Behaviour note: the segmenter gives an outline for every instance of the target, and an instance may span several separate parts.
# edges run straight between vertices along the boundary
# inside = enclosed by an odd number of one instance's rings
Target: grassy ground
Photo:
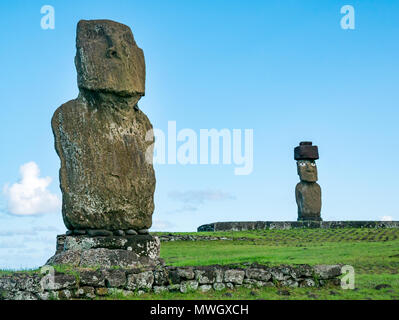
[[[146,293],[139,296],[125,296],[120,293],[113,294],[106,299],[254,299],[393,299],[399,300],[399,229],[349,229],[310,229],[270,230],[238,232],[178,233],[199,236],[204,235],[230,238],[234,240],[196,241],[182,241],[162,242],[161,247],[161,256],[168,265],[182,266],[255,262],[272,265],[289,264],[346,264],[355,267],[355,290],[344,290],[339,287],[309,288],[242,288],[217,292],[212,291],[205,293],[196,292],[183,294],[169,292],[160,294]],[[35,272],[26,270],[22,272]]]
[[[356,277],[356,286],[355,290],[344,290],[339,287],[307,288],[261,288],[249,289],[244,287],[233,290],[226,290],[218,292],[210,291],[206,293],[195,292],[182,294],[178,292],[169,292],[158,294],[150,293],[146,293],[139,296],[135,295],[125,296],[119,293],[106,298],[108,299],[129,300],[225,300],[318,300],[399,300],[399,275],[383,274],[367,275],[363,274]],[[381,284],[389,284],[391,287],[379,289],[374,289]]]
[[[129,298],[150,299],[399,299],[399,229],[349,229],[310,229],[270,230],[238,232],[189,233],[195,235],[207,235],[234,238],[245,238],[248,240],[203,241],[179,241],[162,243],[161,250],[161,256],[165,259],[166,264],[180,266],[255,262],[272,265],[287,264],[347,264],[355,267],[355,290],[344,290],[339,287],[282,289],[276,288],[249,289],[243,288],[233,291],[183,294],[175,293],[165,293],[160,295],[150,294]],[[388,285],[382,288],[378,285]]]

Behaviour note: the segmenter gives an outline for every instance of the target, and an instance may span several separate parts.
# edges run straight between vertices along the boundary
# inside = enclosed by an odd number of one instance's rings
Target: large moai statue
[[[136,236],[135,241],[144,241],[144,247],[156,248],[158,240],[148,235],[148,230],[151,226],[154,207],[155,176],[152,161],[146,161],[152,154],[154,141],[146,139],[146,134],[152,130],[152,125],[147,117],[138,107],[137,103],[145,93],[145,64],[143,51],[136,44],[132,32],[128,26],[109,20],[83,20],[78,23],[77,29],[75,66],[77,70],[79,93],[79,97],[64,104],[56,110],[52,119],[52,127],[55,139],[55,147],[61,161],[60,182],[63,198],[62,213],[64,222],[68,230],[65,248],[71,241],[76,244],[89,237]],[[102,239],[96,248],[114,249],[119,247]],[[67,238],[74,236],[75,240]]]
[[[297,171],[301,181],[297,184],[295,193],[296,195],[296,200],[298,207],[298,221],[321,221],[321,188],[317,182],[318,178],[315,160],[319,159],[318,147],[312,145],[312,142],[301,142],[299,146],[294,149],[294,157],[297,162]]]
[[[76,54],[75,61],[78,77],[79,95],[77,99],[69,101],[56,110],[52,122],[56,150],[61,160],[60,183],[63,196],[62,214],[66,227],[70,230],[83,230],[102,229],[111,231],[132,229],[138,230],[151,228],[154,207],[153,196],[155,188],[155,177],[152,164],[146,162],[145,153],[153,142],[145,140],[146,133],[152,129],[152,125],[144,113],[137,108],[138,101],[145,94],[145,65],[143,52],[136,44],[130,28],[122,24],[105,20],[80,21],[77,27]]]

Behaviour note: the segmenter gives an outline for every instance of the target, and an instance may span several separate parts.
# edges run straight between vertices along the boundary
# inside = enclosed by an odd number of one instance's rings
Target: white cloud
[[[381,219],[381,221],[393,221],[393,217],[391,216],[382,216]]]
[[[38,166],[35,162],[30,162],[20,166],[21,181],[10,186],[6,185],[3,189],[8,201],[8,211],[13,214],[18,215],[33,215],[51,212],[59,209],[61,202],[57,195],[51,193],[47,188],[51,183],[52,179],[49,177],[40,178],[40,170]]]

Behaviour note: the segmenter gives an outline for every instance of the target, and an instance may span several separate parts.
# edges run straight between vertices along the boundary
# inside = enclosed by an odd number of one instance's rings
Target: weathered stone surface
[[[265,282],[254,279],[244,279],[243,284],[247,286],[246,287],[252,288],[254,287],[259,288],[265,286],[273,286],[273,283],[271,282]]]
[[[114,232],[102,229],[89,229],[88,231],[87,229],[87,233],[90,237],[105,236],[112,236]]]
[[[299,287],[312,287],[316,286],[316,284],[314,280],[312,279],[305,279],[301,281],[300,280]]]
[[[93,287],[85,286],[84,287],[80,287],[75,293],[76,296],[82,298],[89,299],[93,299],[97,296],[95,294],[95,290]]]
[[[61,245],[57,245],[57,251],[55,255],[47,261],[47,265],[65,264],[73,266],[88,266],[103,267],[118,266],[124,268],[134,268],[140,266],[150,265],[152,266],[160,263],[159,259],[160,249],[160,242],[158,238],[147,235],[143,235],[119,237],[115,236],[105,237],[90,237],[85,235],[79,236],[74,235],[72,236],[58,236],[57,240],[62,242],[62,249],[60,249]]]
[[[319,279],[331,279],[341,275],[341,266],[339,265],[317,265],[315,266],[314,267],[314,271],[316,275]]]
[[[236,284],[240,284],[240,286],[243,282],[245,274],[245,271],[243,270],[236,270],[232,269],[234,270],[226,270],[224,274],[224,281],[226,282],[230,282]]]
[[[294,280],[290,279],[286,280],[281,281],[281,286],[289,287],[293,287],[294,288],[299,286],[298,282]]]
[[[103,272],[99,271],[88,270],[84,270],[80,272],[80,278],[79,276],[80,281],[80,285],[96,287],[104,287],[105,285],[105,276]]]
[[[105,283],[107,287],[119,288],[125,286],[127,281],[126,272],[122,269],[110,269],[106,271],[105,272]]]
[[[172,284],[168,286],[167,285],[168,290],[174,292],[179,291],[180,289],[180,284]]]
[[[151,227],[154,207],[153,197],[155,189],[155,177],[152,162],[145,159],[152,159],[153,138],[146,141],[146,135],[152,128],[150,121],[135,105],[144,94],[145,70],[143,51],[137,47],[129,27],[112,21],[105,20],[79,21],[77,32],[77,52],[75,62],[78,75],[78,84],[80,93],[77,99],[67,102],[57,109],[52,119],[52,127],[55,139],[55,147],[61,161],[60,182],[63,198],[62,214],[67,229],[104,229],[108,230],[147,229]]]
[[[114,230],[114,235],[117,236],[123,236],[121,237],[125,236],[125,232],[122,230],[116,230],[115,232]]]
[[[177,269],[173,268],[172,268],[168,270],[168,277],[170,284],[180,284],[181,280],[182,281],[181,277],[180,277]]]
[[[216,282],[216,276],[217,276],[215,271],[210,269],[206,269],[204,270],[195,270],[195,279],[201,284],[211,284],[215,282]]]
[[[63,290],[61,290],[57,292],[57,295],[58,299],[63,300],[68,300],[72,298],[73,296],[73,292],[72,294],[71,290],[65,289]],[[93,292],[94,294],[94,289]]]
[[[1,290],[1,287],[0,290],[0,300],[38,300],[39,297],[31,292],[21,291],[14,291],[16,292],[11,291]]]
[[[66,234],[64,235],[57,235],[56,240],[56,254],[60,253],[60,252],[64,251],[64,245],[65,239],[67,235]]]
[[[296,199],[298,207],[298,220],[308,220],[319,221],[321,218],[320,214],[321,210],[321,189],[318,183],[314,182],[315,183],[301,182],[296,185]]]
[[[226,284],[226,288],[231,290],[234,289],[234,284],[229,282],[227,283]]]
[[[164,269],[159,269],[161,270],[155,270],[154,273],[154,283],[159,286],[165,285],[169,284],[169,277],[168,270]]]
[[[70,274],[57,273],[54,275],[54,279],[53,283],[49,282],[48,288],[54,290],[71,289],[75,287],[77,283],[76,278],[75,276]]]
[[[212,288],[212,286],[210,285],[203,284],[205,285],[200,285],[199,288],[200,291],[203,292],[207,292],[211,290]]]
[[[24,275],[19,278],[17,282],[17,287],[18,285],[19,290],[21,290],[29,292],[35,292],[42,291],[40,281],[40,277],[35,275],[35,276]]]
[[[145,64],[143,51],[137,46],[132,33],[128,26],[109,20],[94,20],[86,21],[82,20],[78,22],[77,31],[77,36],[76,43],[77,51],[75,62],[78,74],[78,84],[79,88],[93,91],[110,92],[124,96],[135,97],[136,102],[145,92]]]
[[[154,282],[154,276],[152,271],[146,271],[136,274],[132,274],[128,275],[127,282],[127,289],[132,290],[138,290],[140,289],[149,290],[151,289]]]
[[[194,279],[194,273],[193,268],[189,267],[185,267],[183,268],[178,268],[177,271],[178,275],[181,279],[185,279],[190,280]]]
[[[88,232],[86,230],[80,229],[75,229],[74,231],[73,229],[73,234],[78,235],[84,235]]]
[[[105,108],[92,112],[84,102],[76,100],[63,105],[55,113],[52,124],[56,141],[56,147],[61,160],[61,167],[60,176],[63,195],[63,217],[67,228],[105,228],[109,230],[150,227],[152,223],[152,215],[154,207],[153,198],[155,187],[155,177],[152,165],[146,162],[145,154],[151,143],[145,141],[146,132],[152,129],[150,122],[142,112],[129,109],[118,111],[110,109],[109,113]]]
[[[78,267],[99,267],[108,268],[118,266],[116,267],[129,268],[135,268],[145,266],[154,266],[159,263],[157,260],[153,260],[147,257],[140,257],[134,252],[127,250],[123,250],[117,249],[113,250],[102,248],[98,248],[96,249],[91,249],[80,251],[71,250],[62,252],[55,255],[47,261],[46,265],[68,265]]]
[[[20,291],[18,292],[17,292],[13,299],[14,300],[23,300],[27,301],[34,300],[38,300],[38,297],[34,294],[32,292]]]
[[[261,281],[269,281],[271,278],[271,273],[270,273],[263,269],[251,268],[250,268],[246,270],[246,277],[249,278]]]
[[[57,253],[46,262],[46,265],[62,265],[79,266],[81,261],[81,252],[79,251],[72,250],[68,251],[64,251]]]
[[[223,280],[224,272],[220,267],[214,266],[205,266],[201,267],[197,267],[195,271],[195,279],[201,284],[212,284],[216,282],[222,282]]]
[[[168,274],[169,282],[172,284],[177,284],[185,280],[190,280],[194,279],[195,276],[193,268],[189,267],[182,267],[176,268],[172,267],[167,269],[168,270]]]
[[[186,281],[182,281],[180,285],[180,292],[184,293],[191,292],[197,290],[198,286],[198,282],[193,280],[190,280]]]
[[[277,281],[282,281],[288,278],[289,277],[285,276],[281,270],[282,269],[276,268],[271,268],[270,271],[271,277],[272,275],[272,280]]]
[[[9,276],[5,277],[0,277],[0,289],[4,291],[12,291],[18,288],[17,285],[17,279],[16,277],[12,277]]]
[[[167,287],[163,286],[154,286],[153,289],[154,293],[159,294],[163,292],[167,292],[169,291]]]
[[[255,221],[235,221],[233,222],[217,222],[203,225],[197,228],[197,232],[212,231],[236,231],[259,230],[269,230],[276,229],[280,230],[312,228],[337,229],[338,228],[399,228],[399,221]]]
[[[297,279],[305,277],[311,277],[313,273],[313,268],[308,265],[299,265],[294,268],[291,269],[291,273],[292,278]]]
[[[38,292],[37,295],[38,299],[41,300],[56,300],[60,297],[58,297],[58,292],[56,291],[46,291],[42,292]]]
[[[121,249],[133,251],[139,256],[148,256],[153,259],[159,258],[159,238],[148,235],[141,235],[139,236],[129,236],[121,237],[117,236],[103,237],[72,236],[66,236],[63,240],[64,250],[84,250],[100,248],[113,249]]]
[[[249,263],[240,265],[248,266],[238,270],[236,265],[220,266],[216,265],[196,267],[161,267],[163,266],[129,269],[118,269],[110,268],[95,270],[84,268],[76,268],[74,274],[56,273],[51,287],[41,288],[42,281],[48,274],[25,274],[17,273],[12,275],[0,276],[0,299],[40,299],[44,300],[53,299],[93,299],[97,296],[125,294],[134,294],[138,295],[151,290],[157,293],[169,291],[179,291],[183,293],[198,290],[205,292],[212,289],[216,290],[233,289],[243,286],[249,288],[274,287],[302,287],[323,286],[327,284],[339,286],[340,265],[322,265],[311,267],[307,265],[293,266],[286,265],[271,267],[263,265]],[[175,271],[179,283],[169,284],[168,273]],[[195,280],[187,280],[182,277],[191,277],[189,269],[194,269]],[[257,279],[269,279],[269,274],[273,276],[267,281]],[[212,283],[199,283],[204,282],[214,282]]]
[[[213,286],[214,290],[219,291],[224,290],[226,287],[224,283],[222,283],[216,282],[218,283],[214,283]]]
[[[97,249],[91,249],[82,251],[81,257],[80,266],[95,266],[108,267],[118,266],[126,268],[133,268],[139,265],[139,258],[136,253],[125,250],[120,250],[118,249],[114,250],[99,248]]]

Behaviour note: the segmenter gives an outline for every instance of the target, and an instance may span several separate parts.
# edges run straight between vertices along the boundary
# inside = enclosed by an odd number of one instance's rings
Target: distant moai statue
[[[315,160],[319,159],[318,147],[312,145],[312,142],[301,142],[294,150],[294,157],[297,162],[297,169],[300,180],[296,187],[296,200],[298,207],[298,221],[322,221],[320,211],[321,213],[321,189],[319,185],[316,181],[318,180],[317,169]]]

